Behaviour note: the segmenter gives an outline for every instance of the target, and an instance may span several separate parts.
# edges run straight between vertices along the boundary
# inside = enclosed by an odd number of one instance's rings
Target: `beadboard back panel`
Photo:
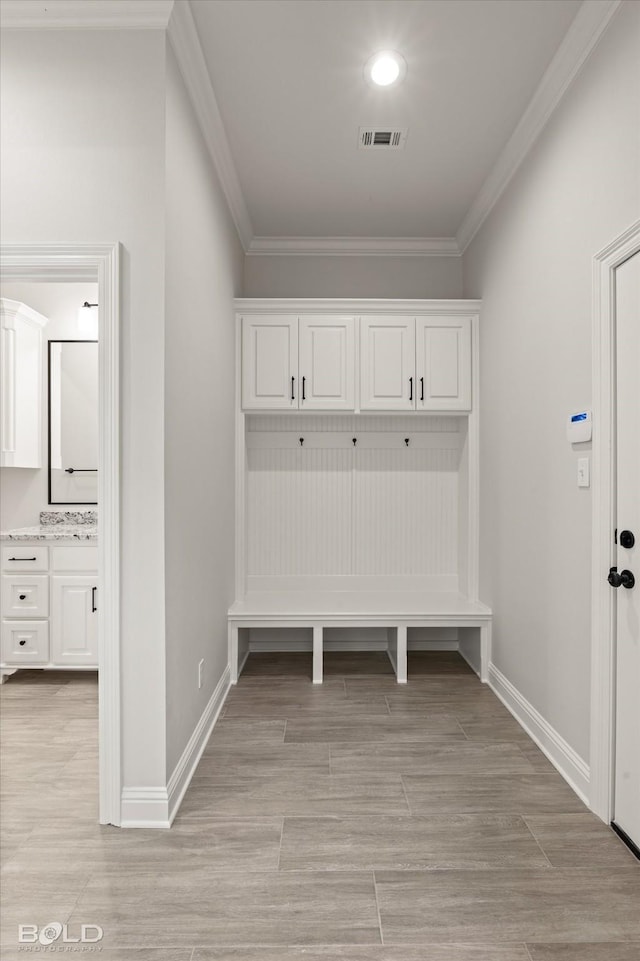
[[[458,476],[460,448],[451,444],[451,435],[459,432],[457,417],[315,415],[291,414],[247,416],[247,574],[251,577],[417,577],[458,579]],[[375,448],[305,447],[278,446],[277,434],[291,431],[311,433],[373,433],[402,435],[420,433],[443,434],[442,449],[432,439],[428,447]],[[274,447],[254,445],[248,441],[254,431],[270,435]]]

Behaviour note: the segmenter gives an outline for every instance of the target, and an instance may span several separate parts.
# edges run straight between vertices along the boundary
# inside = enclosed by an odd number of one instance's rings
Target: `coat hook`
[[[304,444],[304,439],[305,438],[301,437],[299,439],[300,446],[302,447]]]
[[[406,446],[408,447],[410,443],[410,438],[406,437],[404,440]]]
[[[357,438],[355,437],[351,439],[354,447],[357,445]]]

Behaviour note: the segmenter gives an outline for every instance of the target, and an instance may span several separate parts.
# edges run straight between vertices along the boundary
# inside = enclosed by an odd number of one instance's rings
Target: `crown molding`
[[[246,251],[248,255],[255,256],[293,255],[298,256],[373,256],[396,257],[443,257],[460,256],[460,251],[455,238],[332,237],[268,237],[253,237]]]
[[[15,29],[26,30],[112,29],[166,29],[173,6],[173,0],[77,0],[2,0],[0,7],[0,23],[3,30]]]
[[[551,62],[521,119],[467,213],[456,235],[460,253],[464,252],[499,199],[536,140],[567,90],[603,34],[613,16],[621,5],[622,0],[583,0],[583,3]]]
[[[168,28],[168,35],[193,106],[207,147],[216,170],[243,248],[247,251],[251,242],[253,231],[221,116],[188,0],[175,0]]]

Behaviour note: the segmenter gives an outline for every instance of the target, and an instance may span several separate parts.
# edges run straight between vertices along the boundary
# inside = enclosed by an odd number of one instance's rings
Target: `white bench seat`
[[[389,632],[389,654],[399,683],[407,682],[407,628],[412,627],[474,627],[480,630],[480,676],[483,681],[487,681],[491,627],[491,610],[485,605],[456,592],[376,591],[334,591],[316,592],[294,591],[253,591],[246,594],[229,609],[229,654],[232,682],[236,683],[248,651],[248,642],[240,643],[240,629],[245,628],[271,627],[292,628],[311,628],[313,632],[313,683],[322,683],[323,627],[387,628]]]

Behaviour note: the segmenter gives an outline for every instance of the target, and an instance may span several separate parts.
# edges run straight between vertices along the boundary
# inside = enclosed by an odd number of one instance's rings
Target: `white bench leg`
[[[480,649],[481,663],[480,678],[483,683],[487,683],[489,679],[489,666],[491,655],[491,622],[489,621],[480,626]]]
[[[396,664],[396,670],[397,682],[400,684],[407,684],[407,626],[398,626],[397,631]]]
[[[323,630],[322,626],[313,626],[313,684],[321,684],[323,681]]]
[[[237,626],[233,624],[228,624],[228,657],[230,669],[231,681],[232,684],[237,684],[238,678],[238,635],[239,631]]]

